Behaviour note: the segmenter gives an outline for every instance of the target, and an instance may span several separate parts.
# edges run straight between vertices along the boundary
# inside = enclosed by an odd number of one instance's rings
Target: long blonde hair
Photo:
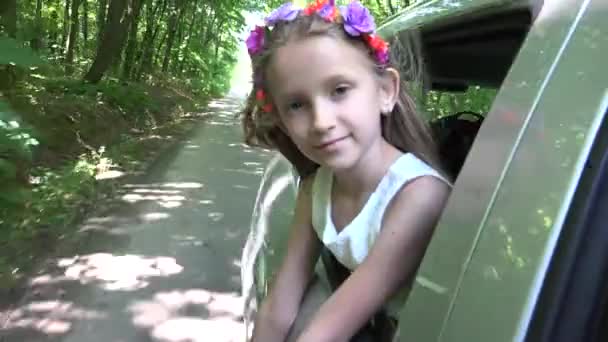
[[[341,24],[326,21],[317,15],[300,15],[292,21],[278,23],[266,37],[263,50],[252,58],[254,86],[248,97],[242,116],[242,121],[246,144],[279,150],[294,166],[302,177],[314,172],[318,165],[303,155],[291,140],[278,126],[278,113],[264,112],[257,109],[256,91],[264,85],[265,72],[271,62],[274,51],[288,42],[313,36],[326,35],[347,41],[368,54],[370,59],[375,62],[371,49],[359,38],[349,36],[344,30]],[[416,84],[422,74],[420,54],[413,34],[391,42],[390,64],[382,66],[376,64],[376,71],[380,74],[384,73],[387,67],[392,67],[400,71],[402,81],[400,94],[395,106],[390,114],[381,116],[382,135],[388,142],[403,152],[411,152],[434,167],[440,168],[437,148],[426,120],[417,113],[415,100],[410,94],[413,90],[405,87],[409,84]]]

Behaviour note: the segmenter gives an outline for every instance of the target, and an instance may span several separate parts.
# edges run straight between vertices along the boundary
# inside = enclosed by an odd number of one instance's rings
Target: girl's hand
[[[425,176],[414,180],[407,184],[396,194],[384,215],[382,229],[374,245],[367,258],[326,302],[320,309],[298,342],[348,341],[386,302],[394,294],[412,281],[449,195],[450,187],[435,177]]]
[[[290,236],[288,242],[286,255],[277,273],[268,296],[263,302],[257,316],[252,341],[257,342],[283,342],[298,312],[300,303],[304,293],[313,276],[314,267],[319,256],[321,244],[312,228],[311,217],[311,193],[312,179],[307,178],[302,181],[297,197],[296,206]]]

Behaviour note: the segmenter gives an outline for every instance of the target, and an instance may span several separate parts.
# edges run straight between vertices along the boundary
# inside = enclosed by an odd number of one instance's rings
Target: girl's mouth
[[[338,143],[346,139],[349,136],[344,136],[339,138],[328,140],[317,145],[315,145],[315,148],[324,150],[329,149],[336,147]]]

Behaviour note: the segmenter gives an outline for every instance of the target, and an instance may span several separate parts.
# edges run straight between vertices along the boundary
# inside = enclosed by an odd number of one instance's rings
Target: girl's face
[[[359,164],[362,159],[370,162],[378,158],[382,144],[386,143],[381,135],[380,112],[391,110],[395,103],[398,90],[398,75],[390,70],[380,77],[374,70],[371,60],[359,49],[342,40],[324,35],[290,42],[276,50],[267,73],[270,94],[281,121],[283,128],[301,152],[316,163],[327,166],[335,170],[349,169]]]

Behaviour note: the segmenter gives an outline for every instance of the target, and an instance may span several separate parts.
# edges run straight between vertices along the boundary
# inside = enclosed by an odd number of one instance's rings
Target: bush
[[[26,189],[29,183],[28,176],[28,171],[31,165],[32,157],[32,153],[31,148],[39,143],[33,137],[32,130],[23,125],[5,103],[0,102],[0,183],[3,189],[0,192],[0,227],[2,224],[3,217],[7,217],[12,212],[23,205],[27,198],[27,193]]]

